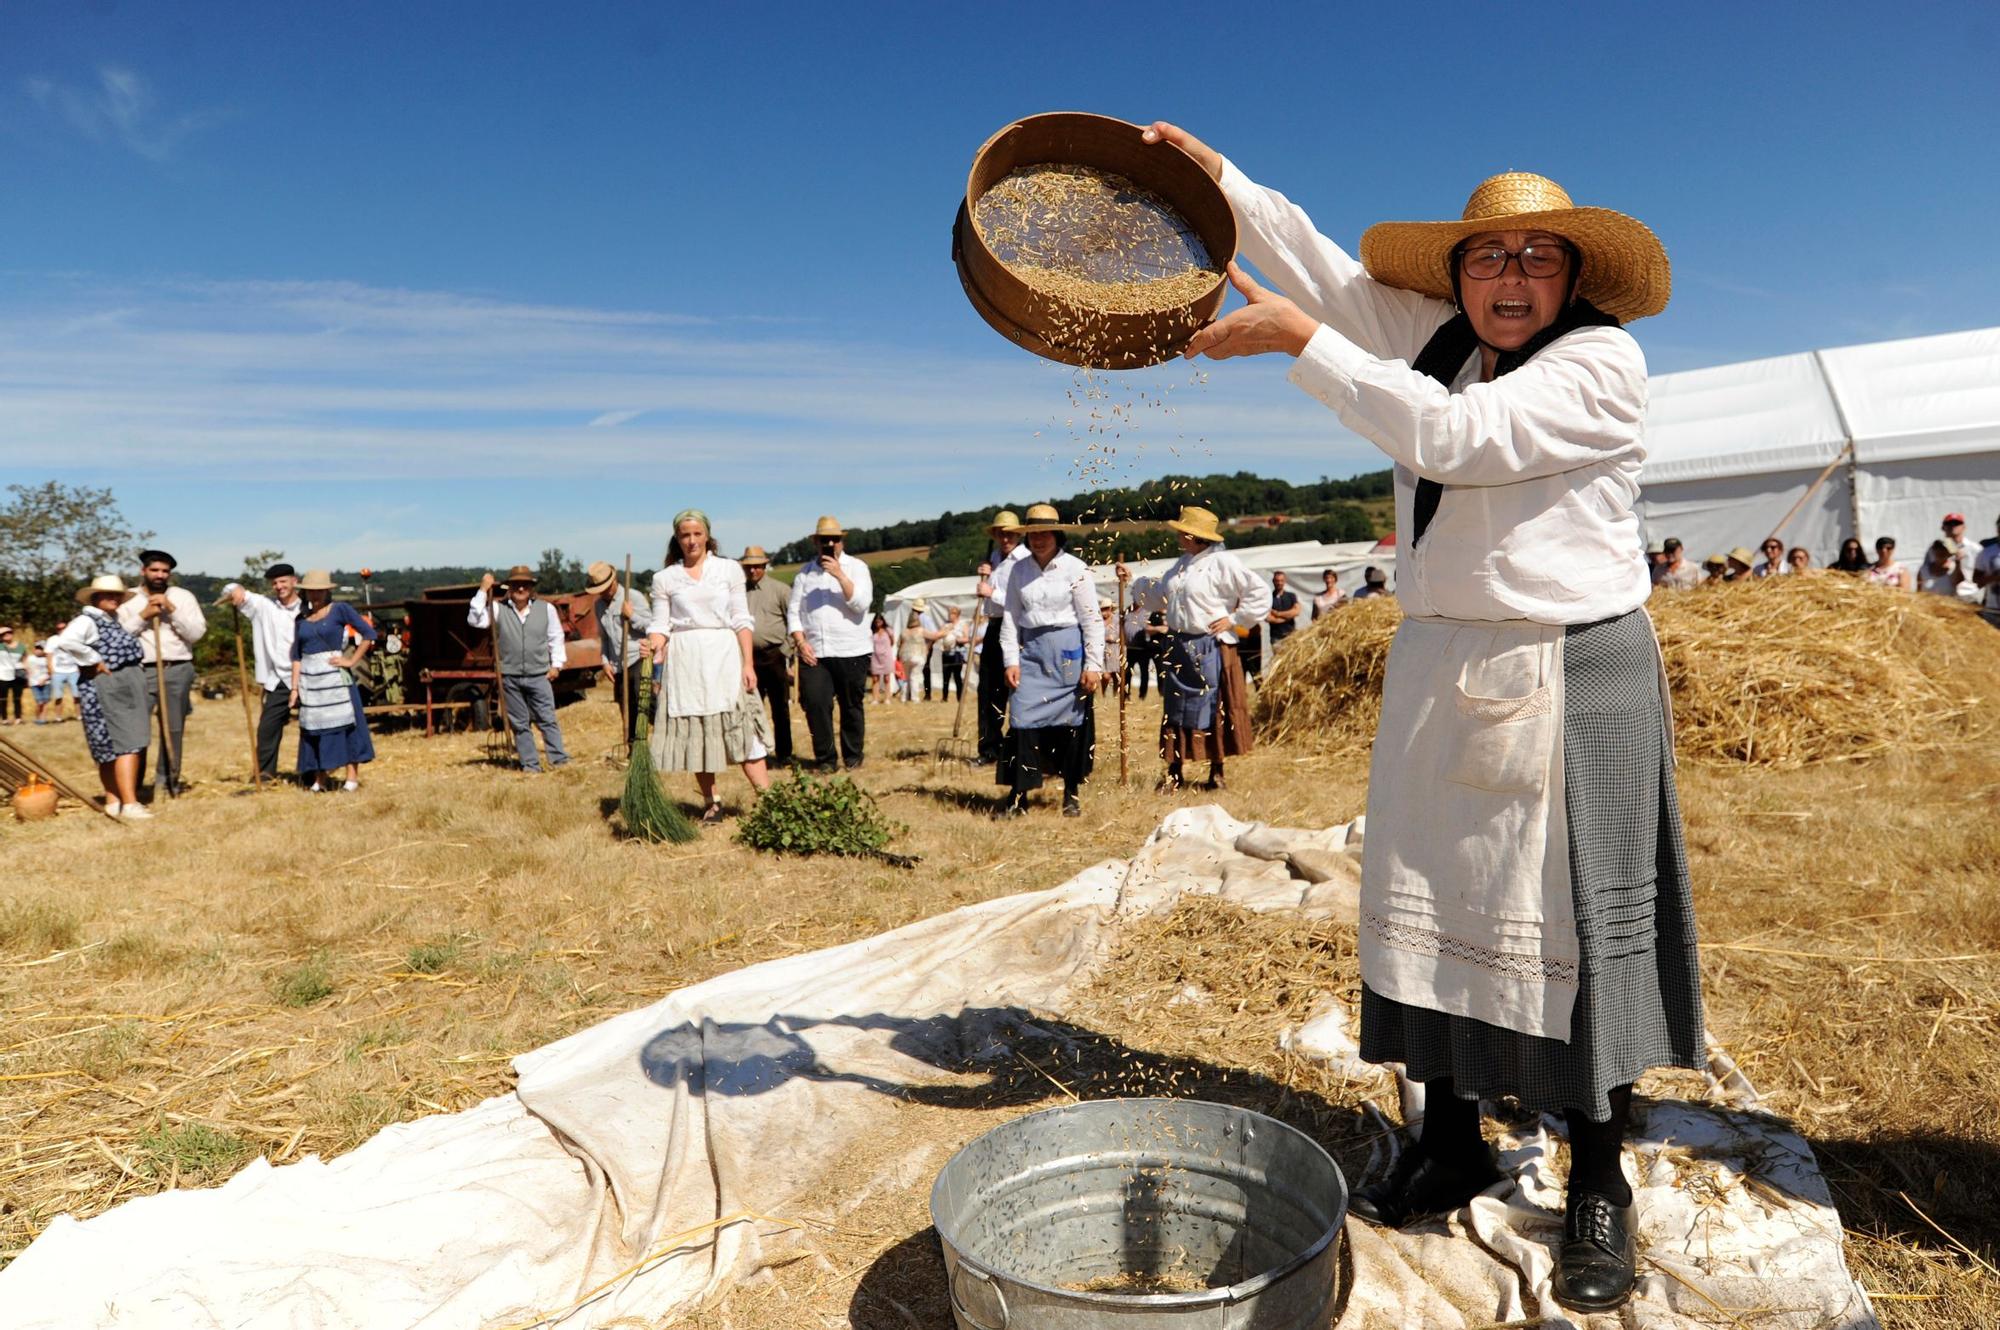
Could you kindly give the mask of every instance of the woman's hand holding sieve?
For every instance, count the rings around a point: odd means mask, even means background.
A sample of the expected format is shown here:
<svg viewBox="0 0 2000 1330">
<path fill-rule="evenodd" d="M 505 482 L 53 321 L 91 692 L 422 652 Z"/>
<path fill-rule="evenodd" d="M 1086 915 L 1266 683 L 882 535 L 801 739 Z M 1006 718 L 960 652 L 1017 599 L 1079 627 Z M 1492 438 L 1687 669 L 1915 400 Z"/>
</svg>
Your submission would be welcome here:
<svg viewBox="0 0 2000 1330">
<path fill-rule="evenodd" d="M 1169 122 L 1155 121 L 1142 131 L 1142 139 L 1148 143 L 1169 143 L 1183 150 L 1214 179 L 1219 181 L 1222 173 L 1222 156 L 1197 138 Z"/>
<path fill-rule="evenodd" d="M 1231 282 L 1249 303 L 1196 332 L 1182 354 L 1188 358 L 1204 355 L 1217 359 L 1276 352 L 1299 356 L 1320 325 L 1289 299 L 1260 286 L 1232 260 L 1227 269 Z"/>
</svg>

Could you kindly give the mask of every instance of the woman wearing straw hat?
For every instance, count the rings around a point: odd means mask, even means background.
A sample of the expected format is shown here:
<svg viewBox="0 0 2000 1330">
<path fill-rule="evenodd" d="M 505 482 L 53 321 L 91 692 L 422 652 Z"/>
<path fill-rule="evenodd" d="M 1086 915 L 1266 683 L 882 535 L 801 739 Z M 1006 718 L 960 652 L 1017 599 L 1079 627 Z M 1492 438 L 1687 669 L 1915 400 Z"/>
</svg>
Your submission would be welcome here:
<svg viewBox="0 0 2000 1330">
<path fill-rule="evenodd" d="M 976 654 L 975 690 L 978 733 L 976 766 L 999 762 L 1002 753 L 1003 733 L 1010 697 L 998 631 L 1005 607 L 1006 582 L 1016 564 L 1028 556 L 1019 534 L 1020 517 L 1013 511 L 1005 509 L 998 511 L 986 530 L 993 545 L 986 560 L 978 566 L 976 617 L 984 626 L 974 643 Z"/>
<path fill-rule="evenodd" d="M 143 651 L 138 641 L 118 623 L 117 609 L 132 592 L 116 574 L 105 574 L 78 589 L 75 599 L 84 607 L 50 643 L 61 647 L 80 667 L 77 695 L 86 740 L 98 770 L 108 813 L 129 820 L 147 820 L 153 815 L 139 802 L 138 779 L 142 757 L 148 745 L 151 710 L 143 674 Z"/>
<path fill-rule="evenodd" d="M 1206 145 L 1163 122 L 1147 130 L 1149 140 L 1180 145 L 1219 181 L 1237 216 L 1247 258 L 1294 297 L 1273 294 L 1230 265 L 1230 277 L 1249 303 L 1192 338 L 1186 353 L 1220 358 L 1279 351 L 1297 358 L 1288 377 L 1395 461 L 1399 599 L 1407 615 L 1392 645 L 1371 769 L 1362 899 L 1362 1055 L 1402 1063 L 1426 1085 L 1423 1136 L 1388 1175 L 1354 1196 L 1361 1217 L 1390 1225 L 1457 1208 L 1499 1178 L 1478 1130 L 1478 1099 L 1502 1095 L 1567 1116 L 1573 1155 L 1554 1295 L 1569 1307 L 1593 1311 L 1622 1305 L 1633 1287 L 1635 1214 L 1620 1160 L 1633 1080 L 1650 1066 L 1702 1067 L 1704 1040 L 1695 932 L 1674 779 L 1667 690 L 1645 602 L 1650 585 L 1635 513 L 1648 387 L 1643 354 L 1620 324 L 1664 309 L 1671 285 L 1666 253 L 1646 225 L 1608 209 L 1575 206 L 1554 181 L 1518 172 L 1479 184 L 1458 221 L 1379 224 L 1363 236 L 1357 265 L 1281 195 L 1255 185 Z"/>
<path fill-rule="evenodd" d="M 1160 579 L 1142 579 L 1132 586 L 1133 613 L 1164 612 L 1167 632 L 1157 661 L 1163 705 L 1160 754 L 1168 766 L 1165 787 L 1176 790 L 1184 785 L 1183 763 L 1204 758 L 1209 762 L 1207 789 L 1223 789 L 1226 757 L 1250 753 L 1253 743 L 1245 670 L 1238 654 L 1238 629 L 1255 630 L 1271 608 L 1270 586 L 1223 546 L 1217 514 L 1200 506 L 1182 506 L 1179 518 L 1166 524 L 1176 533 L 1182 554 Z M 1130 580 L 1130 571 L 1121 560 L 1116 571 L 1119 581 Z"/>
<path fill-rule="evenodd" d="M 677 515 L 665 565 L 652 579 L 652 647 L 666 652 L 666 686 L 649 744 L 658 771 L 692 771 L 704 806 L 701 822 L 714 825 L 723 815 L 715 775 L 730 764 L 739 766 L 755 791 L 762 792 L 770 784 L 765 762 L 773 737 L 758 687 L 752 648 L 753 621 L 746 596 L 746 577 L 740 564 L 720 554 L 706 513 L 692 508 Z"/>
<path fill-rule="evenodd" d="M 299 712 L 299 773 L 310 778 L 309 793 L 325 792 L 334 774 L 346 768 L 341 790 L 351 794 L 359 789 L 360 766 L 373 760 L 375 755 L 355 672 L 377 638 L 376 630 L 349 604 L 331 600 L 335 585 L 326 569 L 312 569 L 296 584 L 304 605 L 297 619 L 292 643 L 291 704 Z"/>
<path fill-rule="evenodd" d="M 1030 554 L 1012 567 L 1007 579 L 1005 608 L 999 628 L 1003 664 L 1010 689 L 1008 732 L 995 780 L 1011 790 L 1002 815 L 1019 816 L 1027 812 L 1028 796 L 1051 774 L 1063 781 L 1062 815 L 1080 816 L 1079 788 L 1092 769 L 1095 740 L 1092 700 L 1104 663 L 1104 629 L 1092 577 L 1082 561 L 1066 552 L 1067 531 L 1053 505 L 1036 503 L 1016 530 Z"/>
</svg>

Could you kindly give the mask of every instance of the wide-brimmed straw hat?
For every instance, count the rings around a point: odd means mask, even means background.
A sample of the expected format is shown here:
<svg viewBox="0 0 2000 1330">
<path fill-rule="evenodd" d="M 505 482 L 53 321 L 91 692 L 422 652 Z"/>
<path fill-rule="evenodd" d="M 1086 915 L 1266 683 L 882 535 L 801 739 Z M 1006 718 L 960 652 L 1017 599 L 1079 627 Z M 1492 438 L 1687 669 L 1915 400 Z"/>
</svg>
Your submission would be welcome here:
<svg viewBox="0 0 2000 1330">
<path fill-rule="evenodd" d="M 1472 235 L 1500 230 L 1545 230 L 1569 240 L 1583 256 L 1577 293 L 1622 322 L 1660 313 L 1668 303 L 1671 287 L 1670 264 L 1660 239 L 1640 220 L 1609 209 L 1576 206 L 1562 186 L 1542 176 L 1523 172 L 1510 172 L 1488 178 L 1474 190 L 1459 221 L 1387 222 L 1370 227 L 1360 239 L 1360 257 L 1368 273 L 1379 282 L 1446 300 L 1454 299 L 1451 266 L 1453 249 Z"/>
<path fill-rule="evenodd" d="M 1756 557 L 1751 550 L 1743 546 L 1739 546 L 1730 550 L 1727 557 L 1741 563 L 1747 568 L 1754 565 Z"/>
<path fill-rule="evenodd" d="M 1017 529 L 1021 520 L 1020 516 L 1012 510 L 1002 510 L 997 512 L 987 528 L 989 536 L 997 536 L 1004 532 L 1012 533 Z"/>
<path fill-rule="evenodd" d="M 1041 503 L 1029 506 L 1024 518 L 1009 528 L 1019 535 L 1042 531 L 1065 532 L 1070 528 L 1061 521 L 1058 510 L 1051 504 Z"/>
<path fill-rule="evenodd" d="M 761 546 L 748 545 L 738 561 L 744 567 L 768 566 L 770 560 L 768 554 Z"/>
<path fill-rule="evenodd" d="M 297 589 L 302 591 L 311 590 L 323 590 L 330 591 L 335 589 L 335 583 L 326 569 L 311 569 L 297 582 Z"/>
<path fill-rule="evenodd" d="M 96 577 L 75 592 L 75 599 L 79 604 L 88 605 L 95 596 L 106 594 L 117 594 L 122 597 L 129 595 L 134 589 L 126 586 L 117 574 L 103 574 Z"/>
<path fill-rule="evenodd" d="M 823 515 L 818 520 L 813 534 L 815 538 L 831 536 L 836 537 L 844 537 L 846 533 L 836 518 L 830 515 Z"/>
<path fill-rule="evenodd" d="M 1223 540 L 1217 515 L 1207 508 L 1189 505 L 1181 507 L 1179 519 L 1166 523 L 1170 529 L 1210 543 L 1217 543 Z"/>
<path fill-rule="evenodd" d="M 617 582 L 617 572 L 613 565 L 604 561 L 597 561 L 590 564 L 586 572 L 587 577 L 586 592 L 590 594 L 600 594 Z"/>
<path fill-rule="evenodd" d="M 538 584 L 538 579 L 535 570 L 525 565 L 514 565 L 501 581 L 506 584 L 525 582 L 532 585 Z"/>
</svg>

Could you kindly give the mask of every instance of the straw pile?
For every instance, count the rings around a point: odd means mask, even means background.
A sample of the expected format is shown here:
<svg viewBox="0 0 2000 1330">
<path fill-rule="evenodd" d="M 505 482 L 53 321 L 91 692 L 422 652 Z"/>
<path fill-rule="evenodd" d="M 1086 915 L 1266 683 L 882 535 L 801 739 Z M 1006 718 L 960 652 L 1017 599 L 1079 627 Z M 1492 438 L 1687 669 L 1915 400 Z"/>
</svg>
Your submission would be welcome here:
<svg viewBox="0 0 2000 1330">
<path fill-rule="evenodd" d="M 1678 751 L 1681 757 L 1786 768 L 1957 745 L 1991 731 L 1998 708 L 1984 705 L 2000 677 L 2000 638 L 1969 609 L 1947 598 L 1891 591 L 1837 575 L 1764 579 L 1750 584 L 1655 595 L 1647 605 L 1656 622 L 1672 692 Z M 1341 608 L 1294 637 L 1268 673 L 1254 704 L 1258 728 L 1278 741 L 1340 755 L 1366 750 L 1379 720 L 1381 676 L 1400 612 L 1387 597 Z"/>
</svg>

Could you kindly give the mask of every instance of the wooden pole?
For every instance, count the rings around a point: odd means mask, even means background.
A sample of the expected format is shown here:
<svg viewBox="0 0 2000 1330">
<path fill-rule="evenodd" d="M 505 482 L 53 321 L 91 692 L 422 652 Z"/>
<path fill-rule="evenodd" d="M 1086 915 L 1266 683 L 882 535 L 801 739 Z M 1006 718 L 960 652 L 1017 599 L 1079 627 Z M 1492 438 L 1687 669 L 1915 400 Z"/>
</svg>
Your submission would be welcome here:
<svg viewBox="0 0 2000 1330">
<path fill-rule="evenodd" d="M 260 756 L 257 749 L 257 724 L 252 712 L 250 682 L 241 632 L 242 618 L 240 609 L 232 605 L 234 631 L 239 674 L 239 688 L 242 698 L 250 749 L 254 785 L 261 789 L 263 785 Z"/>
<path fill-rule="evenodd" d="M 1792 519 L 1798 513 L 1839 466 L 1851 460 L 1854 446 L 1850 441 L 1841 451 L 1819 474 L 1795 503 L 1767 534 L 1767 538 L 1778 536 Z"/>
<path fill-rule="evenodd" d="M 489 638 L 493 655 L 493 668 L 495 691 L 494 698 L 502 719 L 506 742 L 509 747 L 515 747 L 514 734 L 507 709 L 498 628 L 498 602 L 493 593 L 499 589 L 500 583 L 488 590 Z M 492 732 L 489 719 L 488 742 L 490 746 Z M 505 761 L 504 753 L 499 760 Z"/>
<path fill-rule="evenodd" d="M 1128 650 L 1129 639 L 1126 633 L 1127 603 L 1127 583 L 1121 579 L 1117 584 L 1117 608 L 1115 626 L 1119 639 L 1120 676 L 1118 683 L 1119 762 L 1121 789 L 1129 784 L 1129 767 L 1127 701 L 1130 678 Z"/>
<path fill-rule="evenodd" d="M 619 671 L 621 719 L 623 738 L 622 742 L 625 758 L 629 763 L 634 726 L 631 710 L 637 706 L 636 689 L 631 666 L 626 657 L 630 656 L 630 636 L 633 630 L 632 621 L 626 613 L 631 595 L 632 571 L 632 557 L 629 551 L 625 558 L 624 580 L 618 612 L 621 626 Z M 650 654 L 644 663 L 650 670 Z"/>
<path fill-rule="evenodd" d="M 967 644 L 967 665 L 972 662 L 974 652 L 978 650 L 981 625 L 984 621 L 983 613 L 984 599 L 982 596 L 976 604 Z M 959 684 L 959 694 L 952 731 L 952 740 L 955 744 L 962 736 L 963 719 L 966 703 L 966 675 L 970 671 L 962 669 Z"/>
<path fill-rule="evenodd" d="M 180 779 L 179 762 L 170 727 L 168 690 L 162 647 L 163 640 L 160 619 L 156 617 L 152 625 L 157 685 L 157 712 L 162 738 L 162 750 L 169 762 L 164 783 L 169 799 L 177 798 L 176 788 Z M 156 788 L 162 783 L 158 778 L 161 773 L 156 769 Z"/>
</svg>

